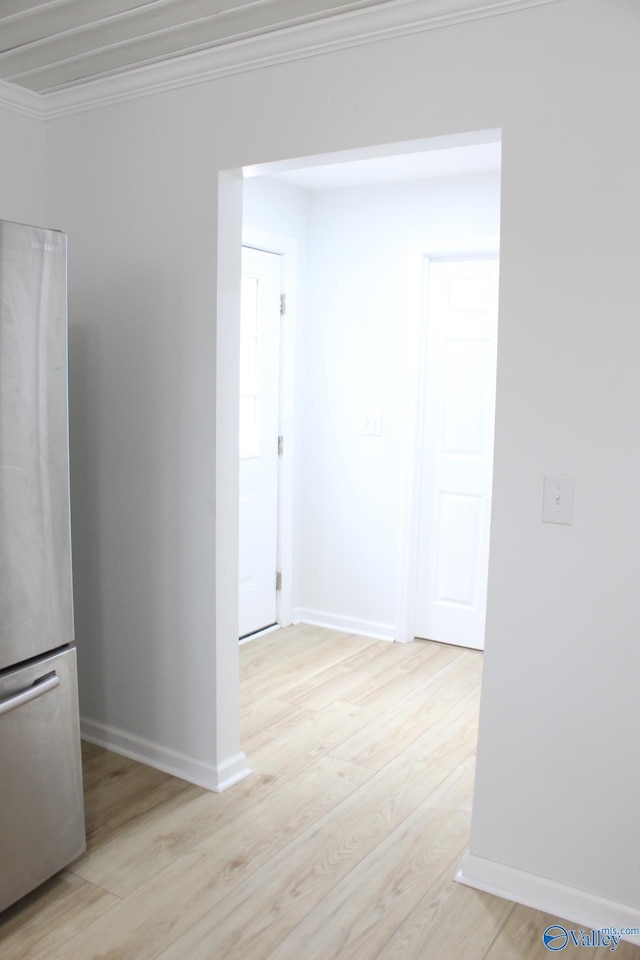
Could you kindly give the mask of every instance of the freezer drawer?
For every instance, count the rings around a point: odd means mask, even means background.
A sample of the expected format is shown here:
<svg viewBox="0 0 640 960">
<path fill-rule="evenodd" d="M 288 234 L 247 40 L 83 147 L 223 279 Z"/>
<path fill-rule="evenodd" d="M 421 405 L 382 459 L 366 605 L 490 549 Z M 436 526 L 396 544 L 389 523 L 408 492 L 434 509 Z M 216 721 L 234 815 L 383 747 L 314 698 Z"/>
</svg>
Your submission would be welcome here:
<svg viewBox="0 0 640 960">
<path fill-rule="evenodd" d="M 85 837 L 75 651 L 72 647 L 60 653 L 44 657 L 25 666 L 0 674 L 0 911 L 60 870 L 85 850 Z"/>
</svg>

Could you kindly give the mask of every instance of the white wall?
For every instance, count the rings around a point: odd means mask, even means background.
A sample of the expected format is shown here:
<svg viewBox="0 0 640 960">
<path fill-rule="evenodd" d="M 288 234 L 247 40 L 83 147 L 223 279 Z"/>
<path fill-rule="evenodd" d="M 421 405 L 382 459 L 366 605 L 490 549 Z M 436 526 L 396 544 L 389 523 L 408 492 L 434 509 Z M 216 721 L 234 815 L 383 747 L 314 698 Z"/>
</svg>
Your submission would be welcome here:
<svg viewBox="0 0 640 960">
<path fill-rule="evenodd" d="M 183 130 L 166 129 L 166 107 L 158 98 L 121 109 L 99 111 L 50 126 L 52 206 L 70 236 L 70 384 L 73 547 L 81 711 L 93 736 L 109 736 L 111 726 L 128 749 L 144 751 L 149 740 L 167 767 L 185 757 L 203 763 L 202 779 L 216 762 L 214 606 L 215 346 L 212 337 L 216 300 L 215 271 L 217 182 L 206 145 L 193 139 L 194 118 L 187 112 Z"/>
<path fill-rule="evenodd" d="M 308 229 L 309 203 L 310 197 L 309 192 L 284 181 L 268 176 L 246 177 L 243 183 L 243 224 L 247 227 L 291 238 L 298 242 L 299 272 L 303 286 L 304 255 Z"/>
<path fill-rule="evenodd" d="M 42 226 L 55 228 L 59 225 L 47 218 L 46 196 L 47 192 L 46 139 L 45 122 L 39 119 L 21 114 L 0 104 L 0 219 L 10 220 Z"/>
<path fill-rule="evenodd" d="M 76 589 L 85 714 L 218 766 L 234 750 L 232 733 L 217 729 L 211 684 L 220 685 L 214 654 L 215 475 L 214 442 L 217 171 L 248 163 L 467 130 L 503 128 L 501 299 L 495 478 L 483 702 L 471 851 L 477 857 L 629 906 L 636 904 L 640 845 L 636 809 L 637 691 L 640 657 L 636 572 L 640 565 L 639 514 L 640 456 L 635 440 L 640 402 L 637 250 L 640 197 L 637 187 L 638 123 L 631 105 L 640 80 L 637 52 L 640 8 L 627 0 L 561 0 L 555 3 L 185 87 L 50 122 L 51 215 L 71 235 L 72 428 Z M 572 528 L 540 524 L 542 475 L 546 470 L 576 474 L 576 522 Z M 233 637 L 217 639 L 231 663 Z"/>
<path fill-rule="evenodd" d="M 408 477 L 413 443 L 412 382 L 417 376 L 413 330 L 419 319 L 419 303 L 412 290 L 421 284 L 420 254 L 478 249 L 499 236 L 499 174 L 480 174 L 412 182 L 312 191 L 311 200 L 308 308 L 299 339 L 300 472 L 296 490 L 300 503 L 298 616 L 392 638 L 399 636 L 398 609 Z M 362 436 L 364 416 L 383 414 L 382 437 Z"/>
</svg>

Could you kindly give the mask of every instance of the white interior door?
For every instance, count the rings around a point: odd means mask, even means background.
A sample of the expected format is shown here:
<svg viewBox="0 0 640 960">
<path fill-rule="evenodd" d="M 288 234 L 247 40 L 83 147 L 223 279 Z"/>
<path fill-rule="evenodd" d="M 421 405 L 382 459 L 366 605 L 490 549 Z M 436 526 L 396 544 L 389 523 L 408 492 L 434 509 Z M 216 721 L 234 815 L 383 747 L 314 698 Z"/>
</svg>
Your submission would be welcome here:
<svg viewBox="0 0 640 960">
<path fill-rule="evenodd" d="M 243 637 L 277 623 L 276 579 L 278 526 L 278 430 L 279 416 L 281 256 L 243 246 L 242 257 L 240 375 L 240 417 L 239 552 L 239 634 Z"/>
<path fill-rule="evenodd" d="M 427 347 L 422 490 L 415 636 L 482 649 L 484 640 L 491 504 L 497 343 L 498 290 L 498 258 L 490 257 L 469 259 L 438 259 L 427 261 Z"/>
</svg>

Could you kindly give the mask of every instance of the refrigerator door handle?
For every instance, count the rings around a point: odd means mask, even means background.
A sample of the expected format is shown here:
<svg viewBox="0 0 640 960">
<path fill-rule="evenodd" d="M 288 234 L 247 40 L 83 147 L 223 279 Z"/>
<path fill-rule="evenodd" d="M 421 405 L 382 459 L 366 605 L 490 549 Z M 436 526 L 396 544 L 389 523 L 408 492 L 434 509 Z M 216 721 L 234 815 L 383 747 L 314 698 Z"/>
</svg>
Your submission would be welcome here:
<svg viewBox="0 0 640 960">
<path fill-rule="evenodd" d="M 0 701 L 0 717 L 40 697 L 46 693 L 60 685 L 60 680 L 56 673 L 53 672 L 35 681 L 31 686 L 20 692 Z"/>
</svg>

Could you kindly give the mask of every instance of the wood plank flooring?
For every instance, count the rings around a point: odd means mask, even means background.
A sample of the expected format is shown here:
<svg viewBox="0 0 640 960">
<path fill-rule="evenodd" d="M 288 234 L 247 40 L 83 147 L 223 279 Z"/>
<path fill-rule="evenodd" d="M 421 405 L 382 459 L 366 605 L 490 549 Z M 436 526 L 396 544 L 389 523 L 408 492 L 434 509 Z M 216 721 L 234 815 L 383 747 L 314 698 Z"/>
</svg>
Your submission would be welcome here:
<svg viewBox="0 0 640 960">
<path fill-rule="evenodd" d="M 266 635 L 240 647 L 243 744 L 254 774 L 220 796 L 85 743 L 83 747 L 88 837 L 88 852 L 55 878 L 0 915 L 0 960 L 363 960 L 534 960 L 549 956 L 540 934 L 555 919 L 452 882 L 468 841 L 482 654 L 427 642 L 399 645 L 302 625 Z M 640 948 L 621 943 L 614 955 L 620 960 L 640 960 Z M 566 948 L 562 957 L 585 956 L 584 948 Z M 592 960 L 603 960 L 611 951 L 589 950 Z"/>
</svg>

